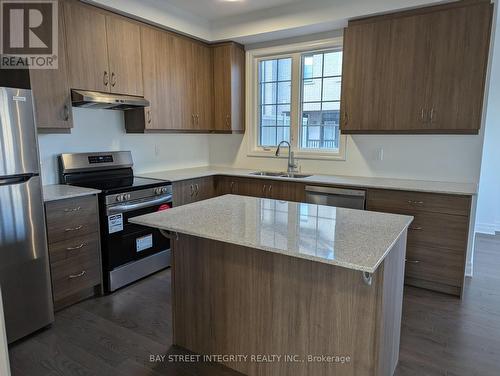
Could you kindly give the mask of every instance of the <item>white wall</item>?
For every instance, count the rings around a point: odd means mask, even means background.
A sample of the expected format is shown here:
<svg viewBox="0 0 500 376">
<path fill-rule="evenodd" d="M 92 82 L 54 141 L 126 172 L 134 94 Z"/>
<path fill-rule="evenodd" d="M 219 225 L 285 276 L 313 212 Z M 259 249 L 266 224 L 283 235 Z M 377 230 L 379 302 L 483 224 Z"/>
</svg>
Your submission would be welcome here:
<svg viewBox="0 0 500 376">
<path fill-rule="evenodd" d="M 176 134 L 125 134 L 123 112 L 119 111 L 87 109 L 73 108 L 74 122 L 74 128 L 71 134 L 39 134 L 39 142 L 43 184 L 57 183 L 57 155 L 61 153 L 121 150 L 131 150 L 135 164 L 134 169 L 136 173 L 207 165 L 209 161 L 209 149 L 206 135 Z"/>
<path fill-rule="evenodd" d="M 494 37 L 493 62 L 491 65 L 490 81 L 486 117 L 486 122 L 482 164 L 476 222 L 476 231 L 486 233 L 493 233 L 500 230 L 500 26 L 500 13 L 497 8 L 499 4 L 498 0 L 495 5 L 496 19 L 496 26 L 494 29 Z"/>
<path fill-rule="evenodd" d="M 476 183 L 479 178 L 479 169 L 481 158 L 482 136 L 446 135 L 357 135 L 347 137 L 347 155 L 345 161 L 329 160 L 325 161 L 303 160 L 299 161 L 302 171 L 330 174 L 357 176 L 389 177 L 439 181 L 468 182 Z M 248 136 L 236 136 L 210 135 L 210 164 L 260 169 L 282 170 L 286 168 L 286 160 L 274 158 L 251 157 L 247 156 L 248 148 Z M 383 149 L 383 161 L 377 160 L 377 152 L 379 148 Z"/>
</svg>

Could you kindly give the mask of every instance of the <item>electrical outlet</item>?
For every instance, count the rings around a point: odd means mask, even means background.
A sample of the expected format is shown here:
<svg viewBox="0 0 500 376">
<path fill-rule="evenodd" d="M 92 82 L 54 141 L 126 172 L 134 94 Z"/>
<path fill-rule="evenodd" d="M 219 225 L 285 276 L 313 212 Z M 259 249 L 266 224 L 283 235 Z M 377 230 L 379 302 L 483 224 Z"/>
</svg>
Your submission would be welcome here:
<svg viewBox="0 0 500 376">
<path fill-rule="evenodd" d="M 384 149 L 380 147 L 376 149 L 374 155 L 374 159 L 377 161 L 382 161 L 384 158 Z"/>
</svg>

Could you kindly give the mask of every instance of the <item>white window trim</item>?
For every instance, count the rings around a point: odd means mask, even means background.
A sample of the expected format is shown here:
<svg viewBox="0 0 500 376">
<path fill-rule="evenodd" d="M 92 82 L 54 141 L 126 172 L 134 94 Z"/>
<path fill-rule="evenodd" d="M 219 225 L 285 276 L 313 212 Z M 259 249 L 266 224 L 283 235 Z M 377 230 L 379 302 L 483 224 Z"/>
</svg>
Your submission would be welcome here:
<svg viewBox="0 0 500 376">
<path fill-rule="evenodd" d="M 291 56 L 299 56 L 306 52 L 340 48 L 344 45 L 341 37 L 308 42 L 298 43 L 251 50 L 246 52 L 246 118 L 247 130 L 249 138 L 247 156 L 254 157 L 271 157 L 275 158 L 275 147 L 258 147 L 258 85 L 256 84 L 258 75 L 258 61 L 264 58 L 282 57 Z M 333 152 L 325 150 L 307 150 L 298 148 L 292 144 L 292 149 L 297 159 L 327 160 L 335 160 L 346 161 L 346 154 L 347 136 L 340 134 L 340 144 L 338 152 Z M 291 105 L 291 125 L 296 124 L 291 129 L 291 136 L 293 140 L 298 140 L 299 134 L 299 115 L 300 109 Z M 292 82 L 301 82 L 301 68 L 300 64 L 293 64 L 292 69 Z M 300 103 L 300 99 L 301 85 L 295 85 L 292 89 L 292 103 Z M 284 154 L 281 158 L 287 158 L 286 152 Z"/>
</svg>

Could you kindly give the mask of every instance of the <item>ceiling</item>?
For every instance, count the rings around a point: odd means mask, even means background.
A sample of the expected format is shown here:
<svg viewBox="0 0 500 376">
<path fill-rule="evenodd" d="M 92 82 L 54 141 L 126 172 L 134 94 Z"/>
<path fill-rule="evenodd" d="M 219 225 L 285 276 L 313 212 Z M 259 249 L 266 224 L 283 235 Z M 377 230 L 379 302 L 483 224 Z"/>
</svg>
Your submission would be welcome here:
<svg viewBox="0 0 500 376">
<path fill-rule="evenodd" d="M 136 18 L 203 40 L 212 42 L 216 41 L 233 40 L 248 45 L 280 39 L 293 38 L 315 34 L 342 30 L 349 19 L 416 7 L 434 3 L 440 3 L 456 0 L 81 0 L 93 3 Z"/>
<path fill-rule="evenodd" d="M 223 19 L 226 17 L 244 15 L 253 12 L 279 6 L 285 6 L 289 4 L 300 2 L 302 0 L 161 0 L 170 5 L 191 13 L 205 19 L 211 21 L 215 21 Z"/>
</svg>

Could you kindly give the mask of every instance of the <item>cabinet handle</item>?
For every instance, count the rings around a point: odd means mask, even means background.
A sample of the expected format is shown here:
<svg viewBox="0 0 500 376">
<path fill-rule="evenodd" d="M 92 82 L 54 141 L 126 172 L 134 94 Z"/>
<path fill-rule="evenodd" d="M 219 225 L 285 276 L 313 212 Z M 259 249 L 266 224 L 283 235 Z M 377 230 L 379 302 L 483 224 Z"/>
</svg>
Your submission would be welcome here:
<svg viewBox="0 0 500 376">
<path fill-rule="evenodd" d="M 405 262 L 408 263 L 417 264 L 421 262 L 418 260 L 411 260 L 405 259 Z"/>
<path fill-rule="evenodd" d="M 82 229 L 83 227 L 83 225 L 79 225 L 79 226 L 72 228 L 67 228 L 63 231 L 68 232 L 77 231 Z"/>
<path fill-rule="evenodd" d="M 230 184 L 230 193 L 233 193 L 233 190 L 235 183 L 233 180 Z"/>
<path fill-rule="evenodd" d="M 64 209 L 64 212 L 69 213 L 69 212 L 73 212 L 80 211 L 82 209 L 80 206 L 75 208 L 70 208 Z"/>
<path fill-rule="evenodd" d="M 198 196 L 199 192 L 199 185 L 197 184 L 195 184 L 195 188 L 196 196 Z"/>
<path fill-rule="evenodd" d="M 194 187 L 191 183 L 190 188 L 190 192 L 191 192 L 190 196 L 193 196 L 194 194 Z"/>
<path fill-rule="evenodd" d="M 63 120 L 65 121 L 69 121 L 69 106 L 66 104 L 65 103 L 63 110 Z"/>
<path fill-rule="evenodd" d="M 425 123 L 425 113 L 424 108 L 421 108 L 421 112 L 420 116 L 421 122 Z"/>
<path fill-rule="evenodd" d="M 411 205 L 422 205 L 425 203 L 422 201 L 408 200 L 408 203 Z"/>
<path fill-rule="evenodd" d="M 77 274 L 71 275 L 68 276 L 69 279 L 73 279 L 83 277 L 86 273 L 86 272 L 84 269 L 83 271 Z"/>
<path fill-rule="evenodd" d="M 424 229 L 421 227 L 417 226 L 415 227 L 409 227 L 410 230 L 417 231 L 421 231 Z"/>
<path fill-rule="evenodd" d="M 262 194 L 265 195 L 266 187 L 266 185 L 263 185 L 262 190 Z"/>
<path fill-rule="evenodd" d="M 79 245 L 74 247 L 67 247 L 66 250 L 69 251 L 77 250 L 81 249 L 87 245 L 88 244 L 84 242 Z"/>
<path fill-rule="evenodd" d="M 107 87 L 109 83 L 109 81 L 108 72 L 106 71 L 104 71 L 103 80 L 104 85 Z"/>
<path fill-rule="evenodd" d="M 273 187 L 271 184 L 268 188 L 269 194 L 271 194 Z"/>
<path fill-rule="evenodd" d="M 194 127 L 195 123 L 195 114 L 192 114 L 192 124 Z"/>
<path fill-rule="evenodd" d="M 117 77 L 115 73 L 113 72 L 112 71 L 111 78 L 111 85 L 113 88 L 116 84 L 116 79 Z"/>
<path fill-rule="evenodd" d="M 196 114 L 196 124 L 199 125 L 199 114 Z"/>
<path fill-rule="evenodd" d="M 229 126 L 230 126 L 230 116 L 228 113 L 226 116 L 226 125 Z"/>
<path fill-rule="evenodd" d="M 433 123 L 434 122 L 434 118 L 435 110 L 434 108 L 431 108 L 430 113 L 430 123 Z"/>
<path fill-rule="evenodd" d="M 147 123 L 150 124 L 151 124 L 151 111 L 149 110 L 147 110 Z"/>
</svg>

